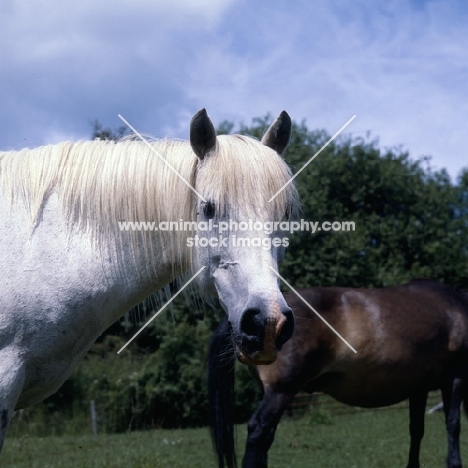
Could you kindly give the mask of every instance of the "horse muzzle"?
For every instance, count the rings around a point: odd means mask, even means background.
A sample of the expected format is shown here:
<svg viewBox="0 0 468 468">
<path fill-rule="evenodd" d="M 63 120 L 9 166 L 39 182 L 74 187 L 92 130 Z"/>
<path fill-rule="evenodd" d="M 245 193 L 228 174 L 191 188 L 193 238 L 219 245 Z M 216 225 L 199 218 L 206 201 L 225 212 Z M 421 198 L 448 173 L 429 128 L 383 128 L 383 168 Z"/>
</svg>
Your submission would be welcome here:
<svg viewBox="0 0 468 468">
<path fill-rule="evenodd" d="M 264 365 L 273 363 L 276 359 L 278 354 L 285 342 L 291 338 L 294 331 L 294 318 L 291 308 L 280 309 L 278 304 L 264 312 L 262 309 L 253 307 L 247 308 L 243 313 L 240 322 L 238 336 L 234 336 L 234 341 L 236 345 L 238 359 L 243 363 L 247 365 Z"/>
</svg>

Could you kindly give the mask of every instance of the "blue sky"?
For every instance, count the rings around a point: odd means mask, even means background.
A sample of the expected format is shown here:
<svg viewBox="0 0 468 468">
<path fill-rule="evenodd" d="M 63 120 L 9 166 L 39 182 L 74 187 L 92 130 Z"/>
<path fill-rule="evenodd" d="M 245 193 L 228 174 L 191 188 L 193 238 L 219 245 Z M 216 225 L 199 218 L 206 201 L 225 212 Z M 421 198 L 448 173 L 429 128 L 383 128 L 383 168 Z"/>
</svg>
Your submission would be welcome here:
<svg viewBox="0 0 468 468">
<path fill-rule="evenodd" d="M 434 168 L 446 167 L 454 178 L 468 163 L 468 7 L 465 1 L 356 0 L 352 2 L 294 0 L 112 0 L 48 1 L 2 0 L 0 7 L 0 103 L 0 150 L 17 149 L 72 139 L 89 138 L 93 120 L 114 128 L 122 124 L 116 115 L 121 114 L 140 131 L 159 137 L 187 138 L 190 118 L 199 108 L 206 107 L 215 125 L 225 119 L 249 124 L 252 118 L 287 110 L 296 122 L 305 121 L 310 129 L 322 128 L 333 134 L 353 115 L 358 115 L 346 131 L 362 137 L 369 131 L 372 139 L 378 138 L 382 147 L 403 146 L 414 159 L 430 154 Z"/>
</svg>

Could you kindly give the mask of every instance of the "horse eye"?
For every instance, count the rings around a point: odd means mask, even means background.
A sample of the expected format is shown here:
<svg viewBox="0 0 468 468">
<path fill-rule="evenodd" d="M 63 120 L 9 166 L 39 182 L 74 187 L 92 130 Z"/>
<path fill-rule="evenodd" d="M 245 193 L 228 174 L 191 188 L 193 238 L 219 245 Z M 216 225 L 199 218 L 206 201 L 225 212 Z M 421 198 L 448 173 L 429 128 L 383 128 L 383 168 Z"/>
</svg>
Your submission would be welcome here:
<svg viewBox="0 0 468 468">
<path fill-rule="evenodd" d="M 209 201 L 203 206 L 203 212 L 204 216 L 208 219 L 210 219 L 214 218 L 215 214 L 215 207 L 213 203 Z"/>
</svg>

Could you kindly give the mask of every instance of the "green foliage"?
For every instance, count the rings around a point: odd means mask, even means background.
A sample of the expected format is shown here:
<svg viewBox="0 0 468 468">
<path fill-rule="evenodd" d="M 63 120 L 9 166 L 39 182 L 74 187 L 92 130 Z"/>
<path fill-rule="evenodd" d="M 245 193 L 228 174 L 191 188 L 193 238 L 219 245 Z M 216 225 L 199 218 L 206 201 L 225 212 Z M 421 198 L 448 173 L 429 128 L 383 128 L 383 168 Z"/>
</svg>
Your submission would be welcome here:
<svg viewBox="0 0 468 468">
<path fill-rule="evenodd" d="M 306 287 L 314 285 L 334 285 L 360 287 L 382 287 L 401 283 L 415 277 L 431 277 L 463 288 L 468 276 L 468 259 L 467 170 L 460 177 L 458 185 L 454 185 L 445 171 L 433 172 L 427 159 L 414 161 L 398 148 L 381 153 L 376 142 L 366 142 L 361 139 L 341 139 L 328 145 L 296 179 L 302 205 L 302 218 L 311 221 L 351 221 L 355 223 L 355 231 L 319 231 L 315 233 L 304 231 L 294 234 L 284 262 L 281 266 L 282 273 L 295 287 Z M 303 123 L 294 125 L 291 143 L 284 156 L 296 172 L 315 154 L 329 138 L 324 132 L 310 132 Z"/>
<path fill-rule="evenodd" d="M 122 356 L 113 356 L 113 361 L 120 361 L 115 368 L 120 367 L 120 371 L 103 373 L 96 379 L 93 388 L 93 397 L 96 401 L 99 411 L 104 415 L 103 430 L 113 432 L 156 427 L 164 427 L 168 428 L 207 425 L 207 404 L 205 378 L 205 364 L 208 342 L 214 326 L 211 317 L 206 320 L 197 320 L 191 317 L 191 310 L 188 304 L 175 307 L 163 317 L 159 317 L 148 327 L 147 335 L 157 337 L 160 346 L 149 354 L 145 348 L 131 346 L 122 352 Z M 94 372 L 96 359 L 91 356 L 89 364 L 94 366 L 87 371 Z M 109 357 L 102 357 L 102 365 L 108 365 Z"/>
<path fill-rule="evenodd" d="M 95 120 L 92 124 L 93 129 L 91 139 L 93 140 L 97 139 L 104 140 L 111 140 L 116 141 L 120 139 L 129 133 L 128 127 L 122 126 L 114 130 L 110 128 L 104 128 L 98 120 Z"/>
</svg>

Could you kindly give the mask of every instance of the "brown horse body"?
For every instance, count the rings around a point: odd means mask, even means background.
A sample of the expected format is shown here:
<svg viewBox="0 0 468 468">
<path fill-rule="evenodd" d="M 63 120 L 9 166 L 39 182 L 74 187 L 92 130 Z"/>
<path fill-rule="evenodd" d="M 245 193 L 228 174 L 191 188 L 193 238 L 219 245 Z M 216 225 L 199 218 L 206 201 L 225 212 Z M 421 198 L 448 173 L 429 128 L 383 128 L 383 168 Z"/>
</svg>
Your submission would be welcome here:
<svg viewBox="0 0 468 468">
<path fill-rule="evenodd" d="M 410 431 L 411 441 L 408 468 L 418 468 L 420 444 L 424 433 L 424 415 L 428 391 L 442 389 L 449 442 L 447 468 L 461 468 L 459 451 L 460 403 L 467 396 L 468 358 L 468 296 L 450 287 L 431 280 L 415 280 L 405 285 L 383 289 L 315 288 L 300 290 L 300 295 L 342 336 L 356 349 L 356 354 L 294 293 L 285 293 L 285 299 L 294 312 L 296 327 L 293 337 L 284 346 L 276 361 L 272 365 L 251 367 L 262 385 L 264 394 L 261 404 L 249 422 L 247 445 L 242 467 L 267 467 L 267 451 L 272 443 L 277 425 L 285 409 L 299 391 L 323 392 L 346 404 L 363 407 L 388 406 L 409 398 L 410 404 Z M 210 378 L 211 403 L 216 415 L 213 432 L 221 466 L 234 466 L 235 460 L 229 434 L 225 432 L 230 418 L 220 406 L 220 395 L 227 391 L 221 386 L 230 384 L 229 379 L 218 379 L 218 384 Z M 225 350 L 229 347 L 228 328 L 221 324 L 219 331 L 224 343 L 212 341 L 210 375 L 215 378 L 217 373 L 212 370 L 216 364 L 213 353 L 223 357 L 224 366 L 218 364 L 217 370 L 229 372 Z"/>
</svg>

